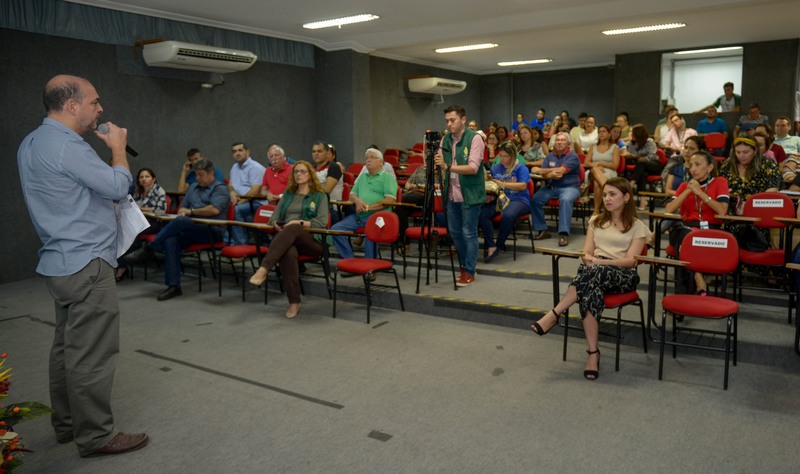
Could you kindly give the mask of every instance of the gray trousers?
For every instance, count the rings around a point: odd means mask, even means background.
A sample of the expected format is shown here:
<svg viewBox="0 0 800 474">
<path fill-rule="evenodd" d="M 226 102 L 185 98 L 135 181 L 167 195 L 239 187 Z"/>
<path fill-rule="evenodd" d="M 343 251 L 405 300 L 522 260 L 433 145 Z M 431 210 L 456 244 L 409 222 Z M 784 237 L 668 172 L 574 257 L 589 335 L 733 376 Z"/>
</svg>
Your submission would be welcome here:
<svg viewBox="0 0 800 474">
<path fill-rule="evenodd" d="M 51 421 L 58 439 L 68 439 L 72 434 L 81 455 L 86 455 L 108 444 L 116 435 L 110 401 L 119 345 L 119 309 L 113 268 L 104 260 L 97 258 L 75 274 L 61 277 L 46 277 L 47 286 L 55 304 L 56 326 L 49 364 L 51 404 L 55 411 Z"/>
</svg>

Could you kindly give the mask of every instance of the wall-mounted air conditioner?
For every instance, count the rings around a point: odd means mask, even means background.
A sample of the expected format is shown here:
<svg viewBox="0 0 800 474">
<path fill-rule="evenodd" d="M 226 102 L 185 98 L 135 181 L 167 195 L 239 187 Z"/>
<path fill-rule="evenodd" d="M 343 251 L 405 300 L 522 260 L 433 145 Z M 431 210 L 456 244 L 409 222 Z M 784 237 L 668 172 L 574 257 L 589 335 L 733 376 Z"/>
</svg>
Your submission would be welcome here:
<svg viewBox="0 0 800 474">
<path fill-rule="evenodd" d="M 467 83 L 464 81 L 434 77 L 427 77 L 423 78 L 417 78 L 409 79 L 408 83 L 409 91 L 414 92 L 445 95 L 455 94 L 465 90 Z"/>
<path fill-rule="evenodd" d="M 143 45 L 143 56 L 147 66 L 184 69 L 222 73 L 226 73 L 246 70 L 256 62 L 257 56 L 251 52 L 211 46 L 191 44 L 175 41 L 166 41 Z"/>
</svg>

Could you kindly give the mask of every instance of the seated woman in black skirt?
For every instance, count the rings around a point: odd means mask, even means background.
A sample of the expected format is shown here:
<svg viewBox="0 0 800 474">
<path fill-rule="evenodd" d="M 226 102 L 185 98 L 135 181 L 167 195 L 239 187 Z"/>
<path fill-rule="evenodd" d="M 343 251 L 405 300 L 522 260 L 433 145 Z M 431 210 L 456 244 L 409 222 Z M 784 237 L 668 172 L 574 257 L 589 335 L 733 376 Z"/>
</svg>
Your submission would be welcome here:
<svg viewBox="0 0 800 474">
<path fill-rule="evenodd" d="M 600 214 L 590 220 L 583 249 L 584 253 L 577 275 L 556 307 L 531 325 L 531 329 L 540 336 L 548 333 L 558 322 L 559 315 L 578 302 L 589 353 L 584 373 L 586 379 L 595 380 L 599 377 L 598 323 L 604 309 L 604 295 L 631 291 L 639 284 L 639 277 L 636 270 L 636 257 L 641 254 L 650 235 L 647 225 L 638 219 L 630 183 L 626 178 L 616 177 L 608 180 L 603 187 L 603 207 Z"/>
</svg>

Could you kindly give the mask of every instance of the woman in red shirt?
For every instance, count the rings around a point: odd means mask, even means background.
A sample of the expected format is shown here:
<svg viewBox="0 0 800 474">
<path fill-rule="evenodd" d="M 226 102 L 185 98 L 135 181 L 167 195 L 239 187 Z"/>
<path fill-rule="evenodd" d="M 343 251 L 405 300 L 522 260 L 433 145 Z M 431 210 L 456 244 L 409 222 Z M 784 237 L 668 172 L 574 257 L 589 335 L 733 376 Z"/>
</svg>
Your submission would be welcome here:
<svg viewBox="0 0 800 474">
<path fill-rule="evenodd" d="M 707 151 L 698 151 L 691 156 L 689 163 L 689 170 L 692 180 L 681 183 L 672 199 L 665 207 L 666 212 L 672 213 L 679 212 L 683 219 L 683 226 L 673 227 L 670 234 L 670 243 L 675 247 L 679 258 L 680 252 L 680 244 L 684 236 L 693 228 L 720 228 L 722 221 L 715 216 L 727 214 L 729 201 L 729 188 L 727 180 L 723 177 L 717 176 L 716 161 Z M 707 293 L 707 285 L 701 273 L 695 273 L 696 293 L 701 294 Z"/>
</svg>

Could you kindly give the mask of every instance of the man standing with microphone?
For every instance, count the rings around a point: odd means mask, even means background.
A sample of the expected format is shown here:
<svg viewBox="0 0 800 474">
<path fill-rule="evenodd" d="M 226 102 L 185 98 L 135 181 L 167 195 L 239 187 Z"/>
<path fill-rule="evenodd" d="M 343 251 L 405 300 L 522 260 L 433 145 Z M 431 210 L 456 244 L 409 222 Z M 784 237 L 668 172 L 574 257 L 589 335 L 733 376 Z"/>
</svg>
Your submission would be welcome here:
<svg viewBox="0 0 800 474">
<path fill-rule="evenodd" d="M 40 260 L 36 271 L 45 277 L 48 289 L 55 302 L 55 334 L 49 361 L 51 403 L 54 409 L 52 424 L 59 444 L 74 440 L 82 457 L 125 453 L 142 447 L 149 441 L 146 434 L 119 433 L 114 424 L 110 401 L 119 343 L 119 310 L 114 273 L 117 256 L 117 227 L 113 201 L 126 198 L 132 179 L 126 156 L 127 130 L 108 122 L 107 134 L 97 132 L 97 119 L 103 110 L 96 90 L 86 79 L 58 74 L 45 85 L 43 100 L 47 115 L 42 124 L 21 142 L 17 158 L 24 198 L 34 225 L 43 245 L 39 252 Z M 105 163 L 81 136 L 91 131 L 103 141 L 112 151 L 111 167 Z"/>
</svg>

